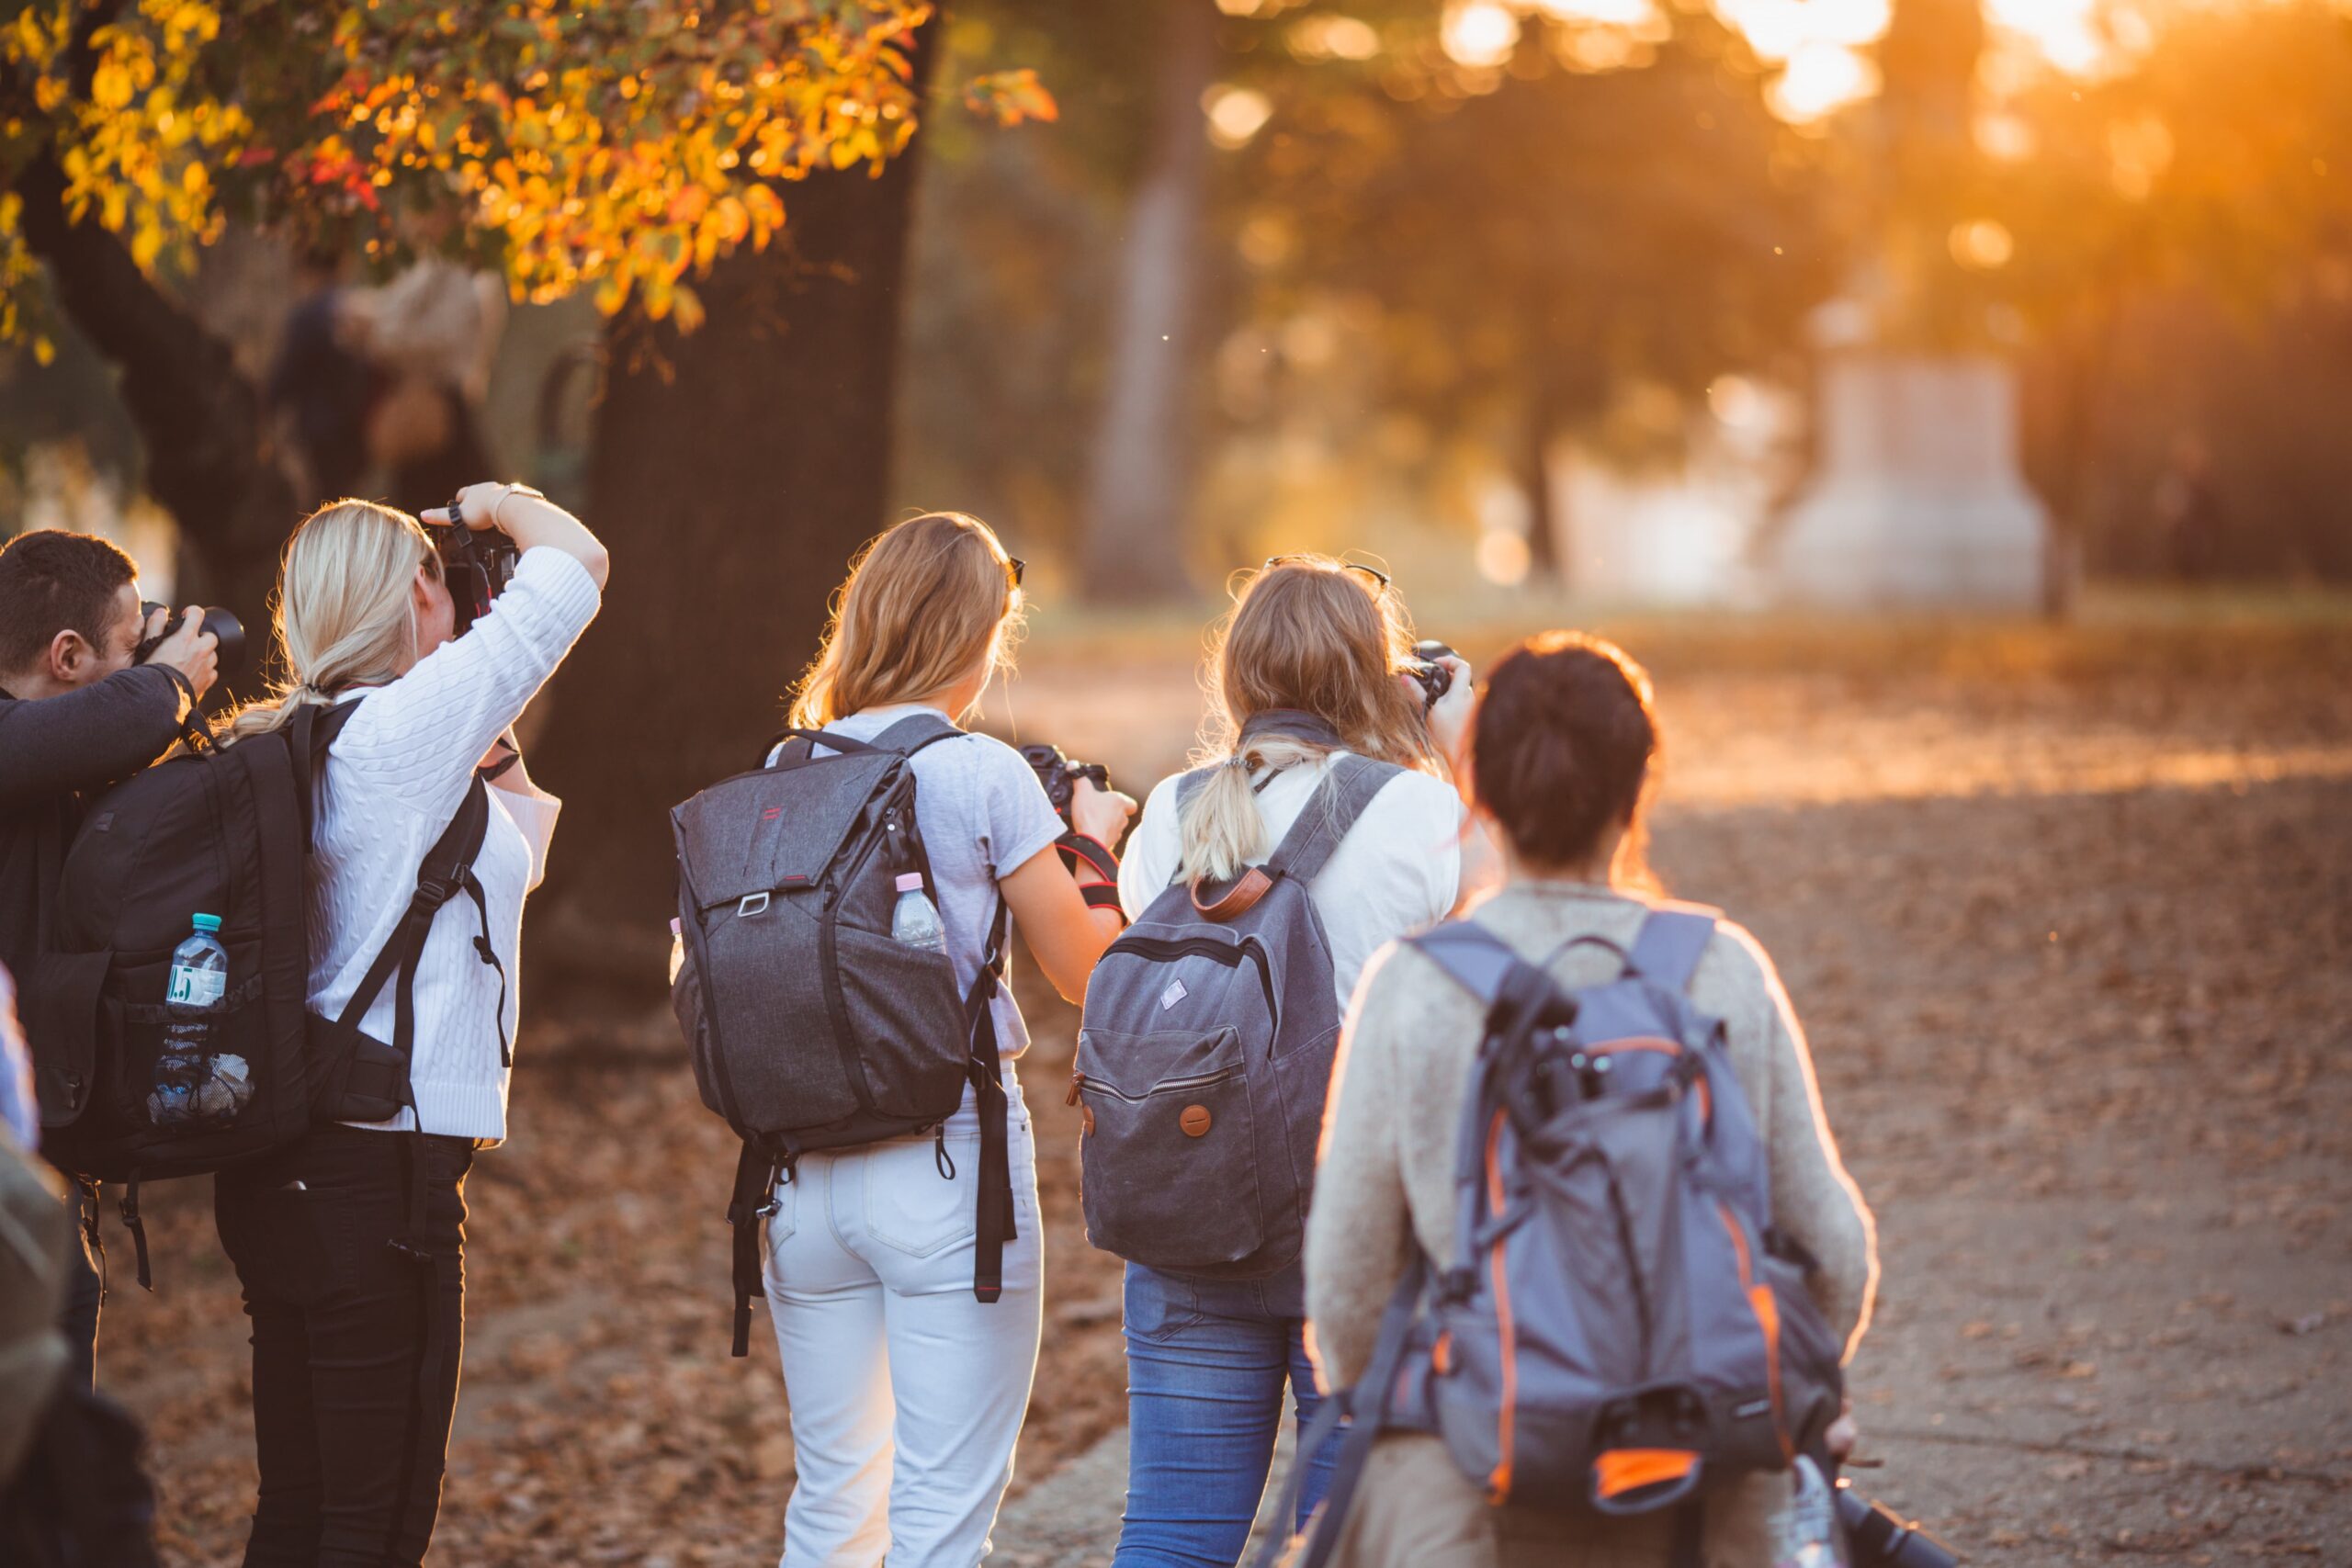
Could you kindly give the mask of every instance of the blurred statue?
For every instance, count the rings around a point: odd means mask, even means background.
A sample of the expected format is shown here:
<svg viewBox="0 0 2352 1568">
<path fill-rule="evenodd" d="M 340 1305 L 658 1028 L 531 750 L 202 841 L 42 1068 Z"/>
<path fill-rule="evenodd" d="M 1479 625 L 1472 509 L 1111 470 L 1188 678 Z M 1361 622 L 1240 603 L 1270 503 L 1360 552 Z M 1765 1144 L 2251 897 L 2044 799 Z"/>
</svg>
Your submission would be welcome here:
<svg viewBox="0 0 2352 1568">
<path fill-rule="evenodd" d="M 1815 422 L 1819 454 L 1812 476 L 1785 515 L 1776 562 L 1783 599 L 1853 608 L 1921 607 L 2030 612 L 2052 608 L 2054 582 L 2047 512 L 2025 482 L 2018 453 L 2019 404 L 2014 370 L 2000 355 L 1984 283 L 1958 264 L 1955 235 L 1976 216 L 1960 205 L 1978 152 L 1972 131 L 1977 69 L 1985 34 L 1978 0 L 1899 0 L 1879 51 L 1884 91 L 1862 113 L 1877 156 L 1877 243 L 1839 299 L 1816 314 Z"/>
</svg>

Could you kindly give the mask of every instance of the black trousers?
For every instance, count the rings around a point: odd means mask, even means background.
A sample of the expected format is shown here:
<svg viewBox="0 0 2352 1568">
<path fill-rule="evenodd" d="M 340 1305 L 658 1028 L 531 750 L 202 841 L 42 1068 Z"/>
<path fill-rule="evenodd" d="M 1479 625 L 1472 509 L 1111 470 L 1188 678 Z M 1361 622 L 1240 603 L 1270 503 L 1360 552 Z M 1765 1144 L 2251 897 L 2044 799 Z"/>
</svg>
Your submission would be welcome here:
<svg viewBox="0 0 2352 1568">
<path fill-rule="evenodd" d="M 474 1154 L 471 1141 L 328 1126 L 259 1162 L 216 1177 L 216 1225 L 243 1287 L 252 1334 L 259 1496 L 243 1562 L 247 1568 L 384 1568 L 422 1562 L 435 1522 L 463 1346 L 463 1183 Z M 423 1180 L 421 1224 L 414 1213 L 417 1180 Z"/>
</svg>

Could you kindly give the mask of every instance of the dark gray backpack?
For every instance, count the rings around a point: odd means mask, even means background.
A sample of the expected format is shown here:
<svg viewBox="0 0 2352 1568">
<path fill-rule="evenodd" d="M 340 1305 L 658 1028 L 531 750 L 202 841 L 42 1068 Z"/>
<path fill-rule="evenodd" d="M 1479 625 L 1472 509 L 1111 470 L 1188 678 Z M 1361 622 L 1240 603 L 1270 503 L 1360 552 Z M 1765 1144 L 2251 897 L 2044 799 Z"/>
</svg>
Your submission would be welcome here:
<svg viewBox="0 0 2352 1568">
<path fill-rule="evenodd" d="M 907 1133 L 940 1129 L 973 1085 L 981 1128 L 974 1293 L 986 1303 L 1001 1294 L 1002 1243 L 1014 1235 L 1003 1085 L 990 1004 L 1002 973 L 1008 912 L 999 898 L 983 965 L 969 994 L 959 994 L 948 954 L 899 943 L 890 933 L 899 874 L 918 872 L 935 908 L 940 903 L 917 823 L 914 753 L 963 732 L 936 714 L 916 714 L 865 742 L 831 732 L 792 729 L 773 763 L 711 785 L 672 811 L 684 958 L 672 994 L 703 1099 L 743 1140 L 729 1215 L 734 1229 L 734 1355 L 747 1354 L 751 1298 L 762 1293 L 758 1226 L 803 1153 L 862 1145 Z"/>
<path fill-rule="evenodd" d="M 1151 1268 L 1212 1278 L 1262 1278 L 1297 1259 L 1340 1021 L 1329 942 L 1308 886 L 1377 792 L 1403 769 L 1341 752 L 1271 858 L 1220 890 L 1178 884 L 1164 891 L 1104 953 L 1090 980 L 1070 1095 L 1085 1107 L 1081 1145 L 1082 1206 L 1091 1244 Z M 1206 778 L 1196 773 L 1180 784 L 1180 803 Z"/>
<path fill-rule="evenodd" d="M 1804 1286 L 1811 1260 L 1770 1227 L 1765 1155 L 1717 1021 L 1700 1014 L 1682 993 L 1716 928 L 1713 913 L 1680 907 L 1652 910 L 1615 980 L 1569 992 L 1475 921 L 1453 921 L 1412 942 L 1489 1009 L 1458 1136 L 1456 1257 L 1416 1259 L 1392 1300 L 1363 1377 L 1300 1445 L 1311 1453 L 1347 1405 L 1354 1416 L 1306 1564 L 1320 1563 L 1334 1546 L 1365 1456 L 1383 1427 L 1435 1430 L 1460 1469 L 1494 1502 L 1616 1516 L 1683 1508 L 1683 1558 L 1695 1552 L 1699 1500 L 1708 1483 L 1747 1472 L 1783 1470 L 1799 1452 L 1816 1455 L 1841 1404 L 1840 1348 Z"/>
</svg>

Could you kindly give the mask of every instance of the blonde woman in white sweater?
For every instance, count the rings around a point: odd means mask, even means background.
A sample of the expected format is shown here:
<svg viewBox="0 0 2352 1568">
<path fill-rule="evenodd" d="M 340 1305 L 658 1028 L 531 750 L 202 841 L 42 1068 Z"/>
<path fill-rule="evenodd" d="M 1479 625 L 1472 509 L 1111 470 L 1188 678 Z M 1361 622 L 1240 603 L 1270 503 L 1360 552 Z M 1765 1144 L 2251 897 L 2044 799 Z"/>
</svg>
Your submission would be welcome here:
<svg viewBox="0 0 2352 1568">
<path fill-rule="evenodd" d="M 1610 945 L 1627 950 L 1650 908 L 1641 899 L 1643 818 L 1657 734 L 1647 677 L 1614 646 L 1565 632 L 1534 638 L 1496 664 L 1472 725 L 1475 808 L 1505 842 L 1510 878 L 1472 917 L 1570 987 L 1613 974 Z M 1455 1130 L 1483 1031 L 1483 1009 L 1418 949 L 1396 945 L 1374 959 L 1353 1001 L 1334 1077 L 1306 1247 L 1306 1294 L 1317 1359 L 1327 1387 L 1345 1386 L 1363 1371 L 1385 1304 L 1415 1247 L 1438 1258 L 1456 1251 Z M 1743 929 L 1722 920 L 1688 987 L 1699 1011 L 1724 1021 L 1731 1062 L 1766 1145 L 1772 1224 L 1819 1261 L 1807 1285 L 1849 1356 L 1867 1325 L 1876 1276 L 1873 1224 L 1830 1136 L 1804 1037 L 1767 954 Z M 1667 1568 L 1673 1516 L 1613 1519 L 1488 1503 L 1432 1434 L 1395 1433 L 1376 1443 L 1333 1561 L 1361 1568 Z M 1772 1560 L 1763 1527 L 1775 1477 L 1755 1474 L 1709 1497 L 1703 1518 L 1706 1568 L 1761 1568 Z M 1841 1456 L 1855 1438 L 1850 1418 L 1839 1419 L 1826 1436 Z"/>
<path fill-rule="evenodd" d="M 517 1002 L 515 962 L 525 896 L 540 879 L 560 802 L 534 785 L 504 738 L 595 614 L 607 572 L 606 551 L 578 520 L 523 486 L 470 485 L 457 502 L 467 527 L 503 529 L 522 550 L 512 581 L 462 635 L 439 555 L 417 518 L 367 502 L 339 501 L 307 517 L 286 547 L 276 628 L 289 684 L 236 716 L 228 739 L 278 727 L 300 708 L 350 705 L 315 780 L 309 998 L 314 1028 L 407 1048 L 408 1102 L 381 1122 L 319 1126 L 296 1144 L 216 1179 L 216 1220 L 251 1316 L 259 1497 L 243 1563 L 350 1568 L 421 1562 L 434 1527 L 458 1378 L 462 1325 L 463 1184 L 476 1149 L 502 1141 Z M 410 908 L 422 862 L 468 800 L 478 773 L 488 779 L 486 819 L 468 885 L 431 919 L 406 996 L 396 974 L 355 1019 L 350 1005 Z"/>
</svg>

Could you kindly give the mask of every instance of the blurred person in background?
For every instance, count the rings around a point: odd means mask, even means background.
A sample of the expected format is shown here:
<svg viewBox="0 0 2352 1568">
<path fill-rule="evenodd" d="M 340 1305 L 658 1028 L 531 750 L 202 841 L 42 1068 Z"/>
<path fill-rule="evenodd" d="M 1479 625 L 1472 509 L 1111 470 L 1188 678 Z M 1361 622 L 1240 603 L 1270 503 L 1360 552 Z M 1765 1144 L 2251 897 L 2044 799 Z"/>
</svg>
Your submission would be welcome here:
<svg viewBox="0 0 2352 1568">
<path fill-rule="evenodd" d="M 1409 769 L 1376 794 L 1307 889 L 1329 942 L 1339 1001 L 1343 1008 L 1363 965 L 1381 945 L 1439 922 L 1493 873 L 1487 844 L 1466 829 L 1466 806 L 1445 770 L 1471 708 L 1470 667 L 1451 656 L 1452 686 L 1432 707 L 1411 674 L 1413 636 L 1403 603 L 1382 573 L 1324 557 L 1279 557 L 1249 579 L 1214 643 L 1209 680 L 1210 778 L 1179 807 L 1181 773 L 1160 782 L 1148 800 L 1120 870 L 1122 903 L 1133 919 L 1178 880 L 1223 882 L 1266 860 L 1317 791 L 1336 754 L 1350 751 Z M 1129 1479 L 1114 1567 L 1231 1565 L 1240 1559 L 1271 1470 L 1286 1385 L 1302 1432 L 1320 1404 L 1305 1345 L 1304 1279 L 1298 1264 L 1261 1280 L 1199 1280 L 1128 1262 L 1123 1300 L 1131 1418 Z M 1320 1500 L 1334 1455 L 1318 1453 L 1299 1506 L 1301 1522 Z"/>
<path fill-rule="evenodd" d="M 290 310 L 265 386 L 265 407 L 282 423 L 288 444 L 301 468 L 299 491 L 306 506 L 359 492 L 368 463 L 367 432 L 375 378 L 368 360 L 345 343 L 345 292 L 341 284 L 341 258 L 331 251 L 313 249 L 303 252 L 297 267 L 298 301 Z M 435 499 L 447 500 L 454 486 Z"/>
<path fill-rule="evenodd" d="M 28 976 L 45 944 L 63 862 L 90 795 L 152 762 L 176 741 L 218 673 L 215 637 L 200 630 L 201 611 L 191 607 L 143 663 L 131 662 L 143 637 L 164 630 L 167 612 L 143 616 L 133 560 L 110 542 L 92 536 L 43 529 L 19 536 L 0 549 L 0 964 Z M 77 1180 L 73 1197 L 84 1241 L 76 1251 L 64 1306 L 75 1378 L 85 1387 L 95 1383 L 96 1338 L 103 1292 L 96 1183 Z"/>
<path fill-rule="evenodd" d="M 1472 917 L 1568 987 L 1607 979 L 1646 918 L 1645 808 L 1657 730 L 1647 676 L 1613 645 L 1561 632 L 1533 638 L 1496 664 L 1476 711 L 1471 768 L 1476 810 L 1505 843 L 1509 879 Z M 1422 952 L 1398 944 L 1373 960 L 1350 1013 L 1328 1110 L 1304 1269 L 1315 1352 L 1327 1388 L 1347 1387 L 1364 1369 L 1391 1295 L 1417 1246 L 1433 1258 L 1457 1257 L 1457 1130 L 1486 1024 L 1486 1009 Z M 1773 1225 L 1819 1260 L 1808 1289 L 1850 1356 L 1868 1322 L 1877 1273 L 1872 1218 L 1843 1166 L 1822 1109 L 1806 1043 L 1770 959 L 1744 929 L 1722 920 L 1688 987 L 1694 1007 L 1724 1023 L 1733 1066 L 1767 1147 Z M 1672 1554 L 1673 1512 L 1614 1520 L 1489 1504 L 1432 1433 L 1390 1432 L 1377 1439 L 1338 1543 L 1338 1562 L 1362 1568 L 1666 1568 Z M 1758 1472 L 1707 1498 L 1703 1558 L 1710 1566 L 1771 1562 L 1767 1517 L 1787 1477 Z M 1830 1428 L 1829 1448 L 1840 1457 L 1854 1441 L 1849 1417 Z"/>
<path fill-rule="evenodd" d="M 412 513 L 440 505 L 475 476 L 494 469 L 482 433 L 482 410 L 507 314 L 506 288 L 499 277 L 429 254 L 382 287 L 345 290 L 338 310 L 345 332 L 375 367 L 382 381 L 366 421 L 368 454 L 392 504 Z M 418 249 L 427 252 L 446 237 L 450 220 L 445 212 L 413 220 Z"/>
</svg>

